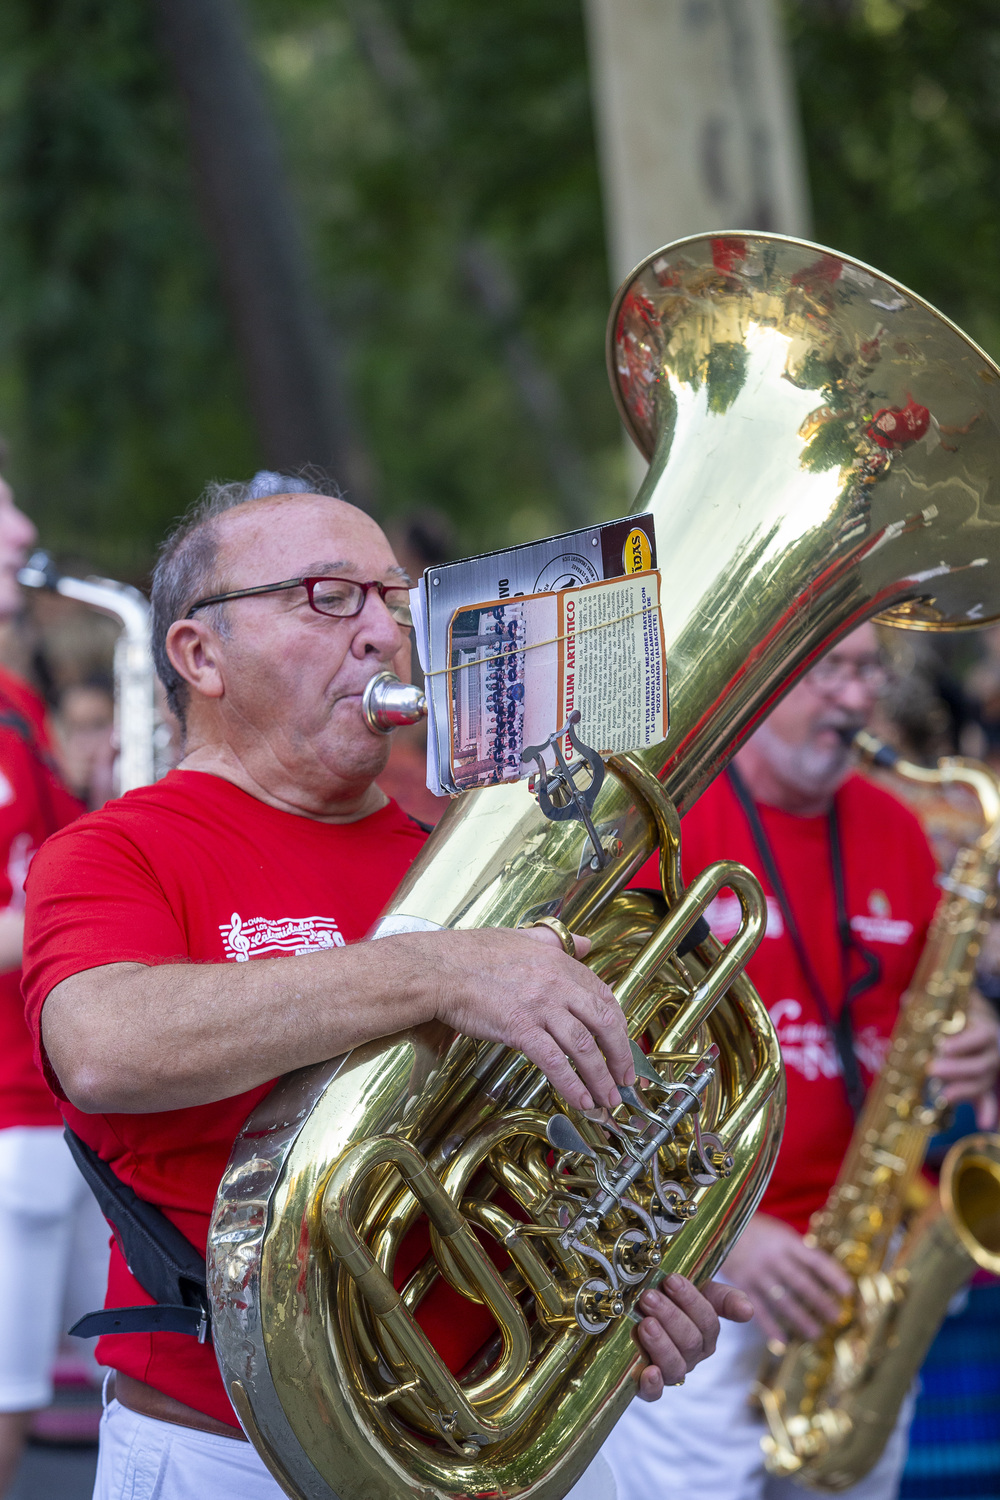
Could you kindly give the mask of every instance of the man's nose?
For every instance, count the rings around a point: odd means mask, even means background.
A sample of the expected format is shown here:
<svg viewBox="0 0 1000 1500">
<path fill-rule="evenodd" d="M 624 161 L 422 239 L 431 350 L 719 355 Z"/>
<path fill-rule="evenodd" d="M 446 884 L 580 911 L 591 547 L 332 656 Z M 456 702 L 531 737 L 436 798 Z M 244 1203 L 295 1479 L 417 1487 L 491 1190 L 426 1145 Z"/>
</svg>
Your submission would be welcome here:
<svg viewBox="0 0 1000 1500">
<path fill-rule="evenodd" d="M 864 682 L 857 672 L 852 672 L 839 683 L 836 694 L 836 700 L 841 707 L 852 714 L 865 718 L 872 712 L 878 695 L 877 690 L 870 684 Z"/>
<path fill-rule="evenodd" d="M 376 654 L 387 660 L 398 652 L 405 638 L 404 630 L 393 617 L 376 589 L 368 589 L 362 610 L 357 617 L 357 628 L 354 635 L 352 647 L 356 655 Z"/>
</svg>

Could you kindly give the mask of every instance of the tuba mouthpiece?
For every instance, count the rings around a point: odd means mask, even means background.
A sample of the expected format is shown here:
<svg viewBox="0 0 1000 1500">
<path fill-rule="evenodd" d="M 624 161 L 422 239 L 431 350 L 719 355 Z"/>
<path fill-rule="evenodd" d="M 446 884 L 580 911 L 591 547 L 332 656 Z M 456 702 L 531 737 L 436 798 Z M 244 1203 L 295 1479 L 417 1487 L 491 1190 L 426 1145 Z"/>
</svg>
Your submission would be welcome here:
<svg viewBox="0 0 1000 1500">
<path fill-rule="evenodd" d="M 383 672 L 371 679 L 364 691 L 362 699 L 362 712 L 369 727 L 374 733 L 385 734 L 400 726 L 416 723 L 427 716 L 427 704 L 425 694 L 414 686 L 402 683 L 393 673 Z"/>
</svg>

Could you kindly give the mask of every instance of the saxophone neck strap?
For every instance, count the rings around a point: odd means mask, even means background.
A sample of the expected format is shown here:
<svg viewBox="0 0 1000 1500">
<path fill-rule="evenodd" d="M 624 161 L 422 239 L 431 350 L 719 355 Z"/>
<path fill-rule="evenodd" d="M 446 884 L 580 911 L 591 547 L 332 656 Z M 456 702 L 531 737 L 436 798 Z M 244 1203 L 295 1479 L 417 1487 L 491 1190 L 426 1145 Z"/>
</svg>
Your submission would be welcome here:
<svg viewBox="0 0 1000 1500">
<path fill-rule="evenodd" d="M 794 914 L 772 846 L 763 825 L 757 805 L 735 764 L 731 763 L 725 773 L 746 819 L 763 871 L 777 902 L 801 971 L 836 1051 L 846 1093 L 854 1116 L 859 1116 L 864 1101 L 865 1089 L 855 1048 L 852 1020 L 852 1002 L 879 982 L 881 975 L 880 959 L 859 944 L 851 928 L 848 912 L 842 842 L 835 798 L 828 815 L 828 842 L 836 911 L 838 942 L 842 959 L 843 996 L 838 1015 L 834 1016 Z M 851 954 L 857 954 L 862 963 L 862 971 L 852 979 L 850 973 Z"/>
</svg>

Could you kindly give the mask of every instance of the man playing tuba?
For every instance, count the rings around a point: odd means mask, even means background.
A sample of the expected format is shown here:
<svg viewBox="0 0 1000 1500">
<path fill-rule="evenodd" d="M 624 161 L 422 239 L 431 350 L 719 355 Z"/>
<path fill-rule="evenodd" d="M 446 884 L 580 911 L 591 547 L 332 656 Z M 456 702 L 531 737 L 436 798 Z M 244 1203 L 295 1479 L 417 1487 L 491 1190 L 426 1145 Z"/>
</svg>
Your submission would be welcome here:
<svg viewBox="0 0 1000 1500">
<path fill-rule="evenodd" d="M 614 1103 L 634 1074 L 624 1021 L 610 990 L 547 935 L 503 930 L 414 934 L 360 944 L 425 840 L 425 833 L 375 786 L 389 747 L 363 720 L 360 695 L 371 678 L 409 654 L 407 581 L 379 527 L 356 508 L 277 475 L 216 488 L 165 544 L 153 582 L 153 633 L 159 673 L 186 733 L 184 760 L 162 782 L 111 803 L 48 843 L 30 879 L 25 994 L 43 1063 L 82 1152 L 127 1207 L 129 1190 L 161 1210 L 184 1244 L 203 1252 L 213 1199 L 237 1132 L 278 1075 L 436 1017 L 457 1030 L 523 1051 L 577 1108 Z M 209 1345 L 198 1340 L 197 1307 L 157 1305 L 116 1245 L 108 1295 L 119 1331 L 101 1341 L 101 1358 L 115 1370 L 115 1394 L 103 1421 L 96 1497 L 106 1500 L 154 1487 L 160 1496 L 277 1500 L 281 1492 L 237 1425 Z M 710 1284 L 700 1291 L 678 1276 L 644 1298 L 638 1337 L 649 1359 L 638 1393 L 651 1401 L 713 1351 L 720 1316 L 746 1320 L 752 1311 L 742 1292 Z M 427 1329 L 445 1360 L 460 1369 L 493 1331 L 489 1316 L 465 1302 L 459 1319 L 445 1302 L 429 1312 Z M 572 1493 L 597 1500 L 614 1494 L 606 1464 L 598 1459 Z"/>
</svg>

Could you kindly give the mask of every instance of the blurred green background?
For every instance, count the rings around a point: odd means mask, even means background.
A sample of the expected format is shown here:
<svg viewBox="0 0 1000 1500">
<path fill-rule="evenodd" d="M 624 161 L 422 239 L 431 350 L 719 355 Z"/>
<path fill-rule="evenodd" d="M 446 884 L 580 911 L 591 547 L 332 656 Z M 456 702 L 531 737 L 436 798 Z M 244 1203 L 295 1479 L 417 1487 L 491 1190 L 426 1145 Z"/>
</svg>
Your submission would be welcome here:
<svg viewBox="0 0 1000 1500">
<path fill-rule="evenodd" d="M 610 296 L 581 7 L 577 0 L 383 0 L 374 36 L 371 10 L 345 0 L 245 0 L 244 14 L 312 262 L 318 302 L 336 335 L 358 443 L 368 459 L 372 504 L 382 519 L 432 505 L 451 518 L 459 551 L 473 551 L 554 531 L 585 517 L 625 511 L 630 499 L 624 451 L 604 372 L 603 333 Z M 0 427 L 10 443 L 9 475 L 49 547 L 142 583 L 163 530 L 210 478 L 244 477 L 265 461 L 220 284 L 217 255 L 200 217 L 183 106 L 159 44 L 149 0 L 7 0 L 0 16 Z M 798 81 L 817 239 L 876 264 L 937 304 L 995 355 L 1000 354 L 1000 13 L 995 0 L 788 0 L 783 14 Z M 541 378 L 548 425 L 528 420 L 526 393 Z"/>
</svg>

